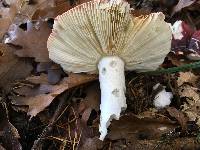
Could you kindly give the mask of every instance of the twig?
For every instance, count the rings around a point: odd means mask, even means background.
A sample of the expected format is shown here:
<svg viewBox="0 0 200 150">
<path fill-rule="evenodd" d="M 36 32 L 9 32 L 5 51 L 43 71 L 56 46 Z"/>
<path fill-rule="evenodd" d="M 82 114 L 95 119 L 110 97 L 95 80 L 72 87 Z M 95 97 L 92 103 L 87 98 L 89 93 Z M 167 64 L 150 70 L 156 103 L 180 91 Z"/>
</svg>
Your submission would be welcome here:
<svg viewBox="0 0 200 150">
<path fill-rule="evenodd" d="M 58 99 L 60 99 L 60 102 L 55 112 L 48 125 L 47 125 L 39 136 L 37 140 L 35 140 L 33 145 L 31 149 L 32 150 L 36 150 L 40 149 L 39 146 L 41 145 L 42 141 L 52 129 L 54 124 L 55 124 L 64 112 L 65 111 L 67 110 L 65 109 L 69 107 L 67 106 L 66 108 L 66 98 L 62 98 L 65 97 L 64 95 Z M 74 90 L 70 97 L 69 96 L 68 101 L 71 99 L 76 91 L 77 90 Z M 64 111 L 63 112 L 63 107 L 65 107 L 64 110 Z"/>
<path fill-rule="evenodd" d="M 80 142 L 80 140 L 82 135 L 82 131 L 81 129 L 79 136 L 78 133 L 78 129 L 79 128 L 75 129 L 74 133 L 74 137 L 72 139 L 71 132 L 71 127 L 70 125 L 72 122 L 73 119 L 73 123 L 75 120 L 76 127 L 78 127 L 77 117 L 73 107 L 71 107 L 73 114 L 74 117 L 73 118 L 71 121 L 68 117 L 68 132 L 64 137 L 61 145 L 59 149 L 60 150 L 64 150 L 66 146 L 67 143 L 70 143 L 72 148 L 72 150 L 76 150 Z"/>
</svg>

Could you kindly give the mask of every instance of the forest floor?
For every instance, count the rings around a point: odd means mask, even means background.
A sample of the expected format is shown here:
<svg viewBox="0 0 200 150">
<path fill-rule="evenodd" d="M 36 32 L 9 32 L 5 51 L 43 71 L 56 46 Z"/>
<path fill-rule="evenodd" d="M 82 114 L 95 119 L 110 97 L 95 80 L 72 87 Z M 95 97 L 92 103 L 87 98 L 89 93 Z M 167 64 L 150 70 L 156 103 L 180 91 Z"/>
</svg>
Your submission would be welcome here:
<svg viewBox="0 0 200 150">
<path fill-rule="evenodd" d="M 48 51 L 46 46 L 46 42 L 51 32 L 55 17 L 78 5 L 88 1 L 60 0 L 0 0 L 0 112 L 0 150 L 42 150 L 62 150 L 66 149 L 93 150 L 152 150 L 156 149 L 165 150 L 195 150 L 200 149 L 200 72 L 198 66 L 193 69 L 188 68 L 185 72 L 149 74 L 147 73 L 126 72 L 126 85 L 127 109 L 121 115 L 120 120 L 113 120 L 108 130 L 108 134 L 103 142 L 98 139 L 100 134 L 98 130 L 99 126 L 100 111 L 99 107 L 100 103 L 100 92 L 98 76 L 94 75 L 65 73 L 60 66 L 49 60 Z M 184 39 L 172 41 L 172 48 L 161 67 L 166 68 L 175 67 L 199 61 L 200 57 L 196 60 L 188 59 L 191 51 L 187 51 L 196 37 L 196 43 L 195 54 L 200 54 L 200 0 L 128 0 L 128 1 L 134 9 L 133 14 L 138 15 L 162 11 L 165 15 L 165 21 L 172 24 L 180 19 L 182 22 Z M 170 105 L 162 109 L 157 109 L 154 105 L 155 96 L 164 89 L 172 93 L 173 97 Z M 160 84 L 157 89 L 152 89 L 156 84 Z"/>
</svg>

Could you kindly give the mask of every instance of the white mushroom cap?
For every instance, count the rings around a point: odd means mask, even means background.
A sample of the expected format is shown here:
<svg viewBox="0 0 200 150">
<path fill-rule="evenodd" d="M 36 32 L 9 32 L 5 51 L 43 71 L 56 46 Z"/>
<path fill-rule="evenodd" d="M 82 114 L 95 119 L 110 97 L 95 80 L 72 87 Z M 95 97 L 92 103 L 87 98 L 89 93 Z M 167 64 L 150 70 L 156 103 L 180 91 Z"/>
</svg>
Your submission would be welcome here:
<svg viewBox="0 0 200 150">
<path fill-rule="evenodd" d="M 112 55 L 120 57 L 125 63 L 125 70 L 131 70 L 142 71 L 155 70 L 163 61 L 166 55 L 170 51 L 172 35 L 169 24 L 164 21 L 165 16 L 161 13 L 153 13 L 149 15 L 136 17 L 132 15 L 130 6 L 127 2 L 119 0 L 113 0 L 109 1 L 101 0 L 99 1 L 92 1 L 79 5 L 59 16 L 55 20 L 53 31 L 50 36 L 47 43 L 50 59 L 61 65 L 65 71 L 73 72 L 77 73 L 82 72 L 97 72 L 97 65 L 102 57 Z"/>
</svg>

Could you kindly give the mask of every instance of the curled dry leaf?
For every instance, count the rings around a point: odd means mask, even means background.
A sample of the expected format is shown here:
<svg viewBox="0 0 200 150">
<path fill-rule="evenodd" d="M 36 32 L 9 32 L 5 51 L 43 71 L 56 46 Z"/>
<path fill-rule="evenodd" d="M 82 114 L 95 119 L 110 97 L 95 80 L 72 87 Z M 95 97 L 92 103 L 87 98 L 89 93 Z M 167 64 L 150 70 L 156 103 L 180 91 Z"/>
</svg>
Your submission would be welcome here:
<svg viewBox="0 0 200 150">
<path fill-rule="evenodd" d="M 55 85 L 45 84 L 41 84 L 32 90 L 29 88 L 20 91 L 20 89 L 16 90 L 15 92 L 19 93 L 17 94 L 28 96 L 26 97 L 14 97 L 12 101 L 12 104 L 19 105 L 25 105 L 29 106 L 28 113 L 31 117 L 36 116 L 39 112 L 43 111 L 46 107 L 50 105 L 50 104 L 56 97 L 57 96 L 66 90 L 67 90 L 74 87 L 91 81 L 96 79 L 96 76 L 92 75 L 78 74 L 69 74 L 69 77 L 65 77 L 59 84 Z M 29 95 L 27 95 L 28 91 L 31 94 Z M 47 79 L 47 74 L 46 77 Z M 33 93 L 30 92 L 32 91 Z"/>
<path fill-rule="evenodd" d="M 48 11 L 50 12 L 46 12 L 50 14 L 52 13 L 51 8 L 54 7 L 55 3 L 54 1 L 56 0 L 35 0 L 31 3 L 25 1 L 23 4 L 21 9 L 19 13 L 26 17 L 27 18 L 32 18 L 32 17 L 36 12 L 37 11 L 41 9 L 42 10 L 46 8 L 48 8 Z M 36 19 L 40 19 L 39 17 Z"/>
<path fill-rule="evenodd" d="M 185 130 L 187 129 L 187 124 L 188 118 L 183 114 L 184 113 L 180 111 L 173 107 L 169 107 L 168 109 L 167 107 L 167 110 L 171 117 L 173 117 L 178 121 L 184 131 Z"/>
<path fill-rule="evenodd" d="M 54 64 L 48 69 L 48 80 L 50 84 L 57 84 L 61 79 L 63 73 L 64 75 L 64 73 L 61 68 L 60 65 Z"/>
<path fill-rule="evenodd" d="M 43 72 L 47 72 L 50 67 L 52 66 L 52 62 L 41 62 L 37 64 L 36 71 L 39 73 Z"/>
<path fill-rule="evenodd" d="M 6 150 L 1 144 L 0 146 L 0 150 Z"/>
<path fill-rule="evenodd" d="M 61 79 L 62 75 L 64 75 L 64 73 L 60 66 L 61 65 L 56 64 L 52 62 L 42 62 L 38 64 L 36 69 L 38 73 L 44 72 L 48 73 L 48 80 L 50 84 L 54 84 L 58 83 Z"/>
<path fill-rule="evenodd" d="M 86 90 L 86 94 L 87 94 L 83 101 L 82 101 L 84 104 L 86 108 L 96 109 L 94 110 L 98 111 L 99 110 L 100 98 L 100 88 L 98 84 L 99 83 L 95 83 L 89 86 L 88 87 Z"/>
<path fill-rule="evenodd" d="M 21 60 L 14 55 L 13 52 L 15 50 L 8 46 L 4 44 L 0 44 L 0 79 L 1 77 L 0 83 L 0 87 L 4 89 L 4 90 L 8 92 L 10 90 L 11 84 L 13 81 L 26 78 L 31 72 L 32 70 L 32 66 L 29 62 Z"/>
<path fill-rule="evenodd" d="M 114 140 L 121 139 L 125 139 L 131 142 L 135 140 L 141 139 L 156 139 L 160 138 L 162 134 L 167 133 L 176 127 L 175 126 L 175 125 L 169 121 L 165 119 L 161 120 L 160 119 L 148 118 L 139 118 L 133 115 L 129 114 L 130 115 L 125 115 L 121 117 L 119 121 L 113 121 L 110 128 L 111 131 L 110 132 L 108 135 L 109 139 Z"/>
<path fill-rule="evenodd" d="M 0 17 L 1 15 L 0 20 L 0 40 L 2 40 L 3 36 L 7 31 L 9 27 L 12 23 L 14 19 L 21 7 L 20 7 L 22 3 L 22 0 L 3 0 L 5 1 L 0 1 Z"/>
<path fill-rule="evenodd" d="M 48 62 L 49 60 L 47 46 L 46 47 L 48 37 L 51 31 L 51 30 L 48 26 L 47 22 L 39 20 L 37 23 L 27 22 L 27 30 L 25 30 L 25 31 L 18 26 L 14 24 L 11 26 L 8 33 L 9 33 L 9 37 L 6 39 L 6 43 L 7 43 L 15 45 L 23 47 L 15 52 L 17 56 L 22 57 L 31 57 L 35 58 L 35 61 L 38 62 Z"/>
<path fill-rule="evenodd" d="M 199 78 L 199 77 L 195 75 L 191 72 L 180 72 L 179 75 L 177 82 L 178 86 L 181 86 L 185 83 L 189 83 L 193 86 L 195 86 L 198 78 Z"/>
<path fill-rule="evenodd" d="M 79 150 L 93 150 L 102 149 L 103 147 L 103 142 L 100 141 L 96 135 L 95 137 L 91 138 L 87 138 L 84 142 L 82 146 L 79 147 Z"/>
<path fill-rule="evenodd" d="M 186 98 L 186 102 L 182 105 L 182 111 L 188 116 L 190 121 L 195 121 L 198 126 L 200 126 L 200 108 L 199 110 L 200 106 L 200 96 L 197 88 L 193 87 L 189 85 L 184 85 L 179 88 L 179 93 L 180 97 L 182 97 Z"/>
<path fill-rule="evenodd" d="M 86 88 L 85 93 L 86 91 L 86 96 L 80 103 L 78 110 L 78 112 L 82 114 L 82 117 L 81 118 L 84 123 L 87 124 L 87 122 L 91 114 L 92 110 L 95 110 L 97 112 L 99 111 L 100 101 L 100 91 L 98 83 L 94 83 L 90 85 Z"/>
<path fill-rule="evenodd" d="M 71 8 L 72 8 L 69 3 L 71 2 L 64 0 L 36 0 L 35 3 L 31 4 L 32 5 L 26 4 L 22 7 L 21 14 L 26 14 L 27 16 L 33 20 L 37 20 L 42 18 L 43 19 L 50 18 L 54 18 L 59 15 L 65 12 Z"/>
<path fill-rule="evenodd" d="M 178 90 L 179 94 L 181 98 L 185 98 L 185 100 L 186 100 L 182 106 L 182 110 L 188 117 L 190 121 L 196 121 L 197 125 L 199 125 L 200 127 L 200 118 L 199 116 L 200 112 L 199 107 L 200 109 L 200 94 L 198 90 L 198 84 L 197 84 L 199 77 L 190 72 L 186 72 L 184 73 L 180 73 L 180 77 L 179 77 L 177 82 L 179 87 Z"/>
<path fill-rule="evenodd" d="M 78 4 L 79 4 L 90 1 L 91 0 L 79 0 L 78 2 L 73 1 L 59 0 L 54 0 L 54 3 L 50 8 L 47 4 L 46 7 L 39 7 L 32 16 L 31 18 L 34 20 L 36 20 L 40 18 L 44 19 L 49 18 L 54 18 L 59 15 L 60 15 L 70 9 L 74 7 Z"/>
<path fill-rule="evenodd" d="M 19 134 L 17 130 L 10 122 L 8 118 L 8 111 L 5 104 L 4 103 L 0 103 L 0 135 L 1 143 L 5 149 L 20 150 L 22 150 L 22 147 L 18 140 L 20 138 Z M 0 148 L 1 150 L 1 145 Z"/>
<path fill-rule="evenodd" d="M 31 76 L 26 78 L 26 80 L 34 84 L 48 84 L 48 80 L 46 74 L 43 73 L 39 76 Z"/>
<path fill-rule="evenodd" d="M 179 0 L 178 4 L 173 8 L 173 10 L 172 15 L 173 15 L 177 12 L 184 8 L 189 6 L 195 2 L 197 0 Z"/>
</svg>

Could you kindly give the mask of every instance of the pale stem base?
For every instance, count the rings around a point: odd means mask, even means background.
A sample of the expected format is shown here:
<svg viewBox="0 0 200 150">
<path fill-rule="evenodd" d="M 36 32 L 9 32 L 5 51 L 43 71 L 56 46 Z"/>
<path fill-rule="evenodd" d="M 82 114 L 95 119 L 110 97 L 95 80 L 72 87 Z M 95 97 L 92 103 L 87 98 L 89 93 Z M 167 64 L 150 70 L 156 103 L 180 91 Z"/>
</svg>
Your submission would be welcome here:
<svg viewBox="0 0 200 150">
<path fill-rule="evenodd" d="M 110 124 L 110 121 L 113 119 L 119 120 L 120 115 L 121 111 L 126 109 L 127 106 L 126 101 L 125 93 L 126 89 L 125 85 L 124 64 L 123 60 L 116 56 L 108 56 L 101 59 L 98 65 L 99 73 L 99 77 L 101 92 L 101 103 L 100 108 L 101 112 L 100 121 L 99 132 L 101 133 L 100 138 L 100 140 L 103 140 L 107 134 L 107 128 Z"/>
</svg>

